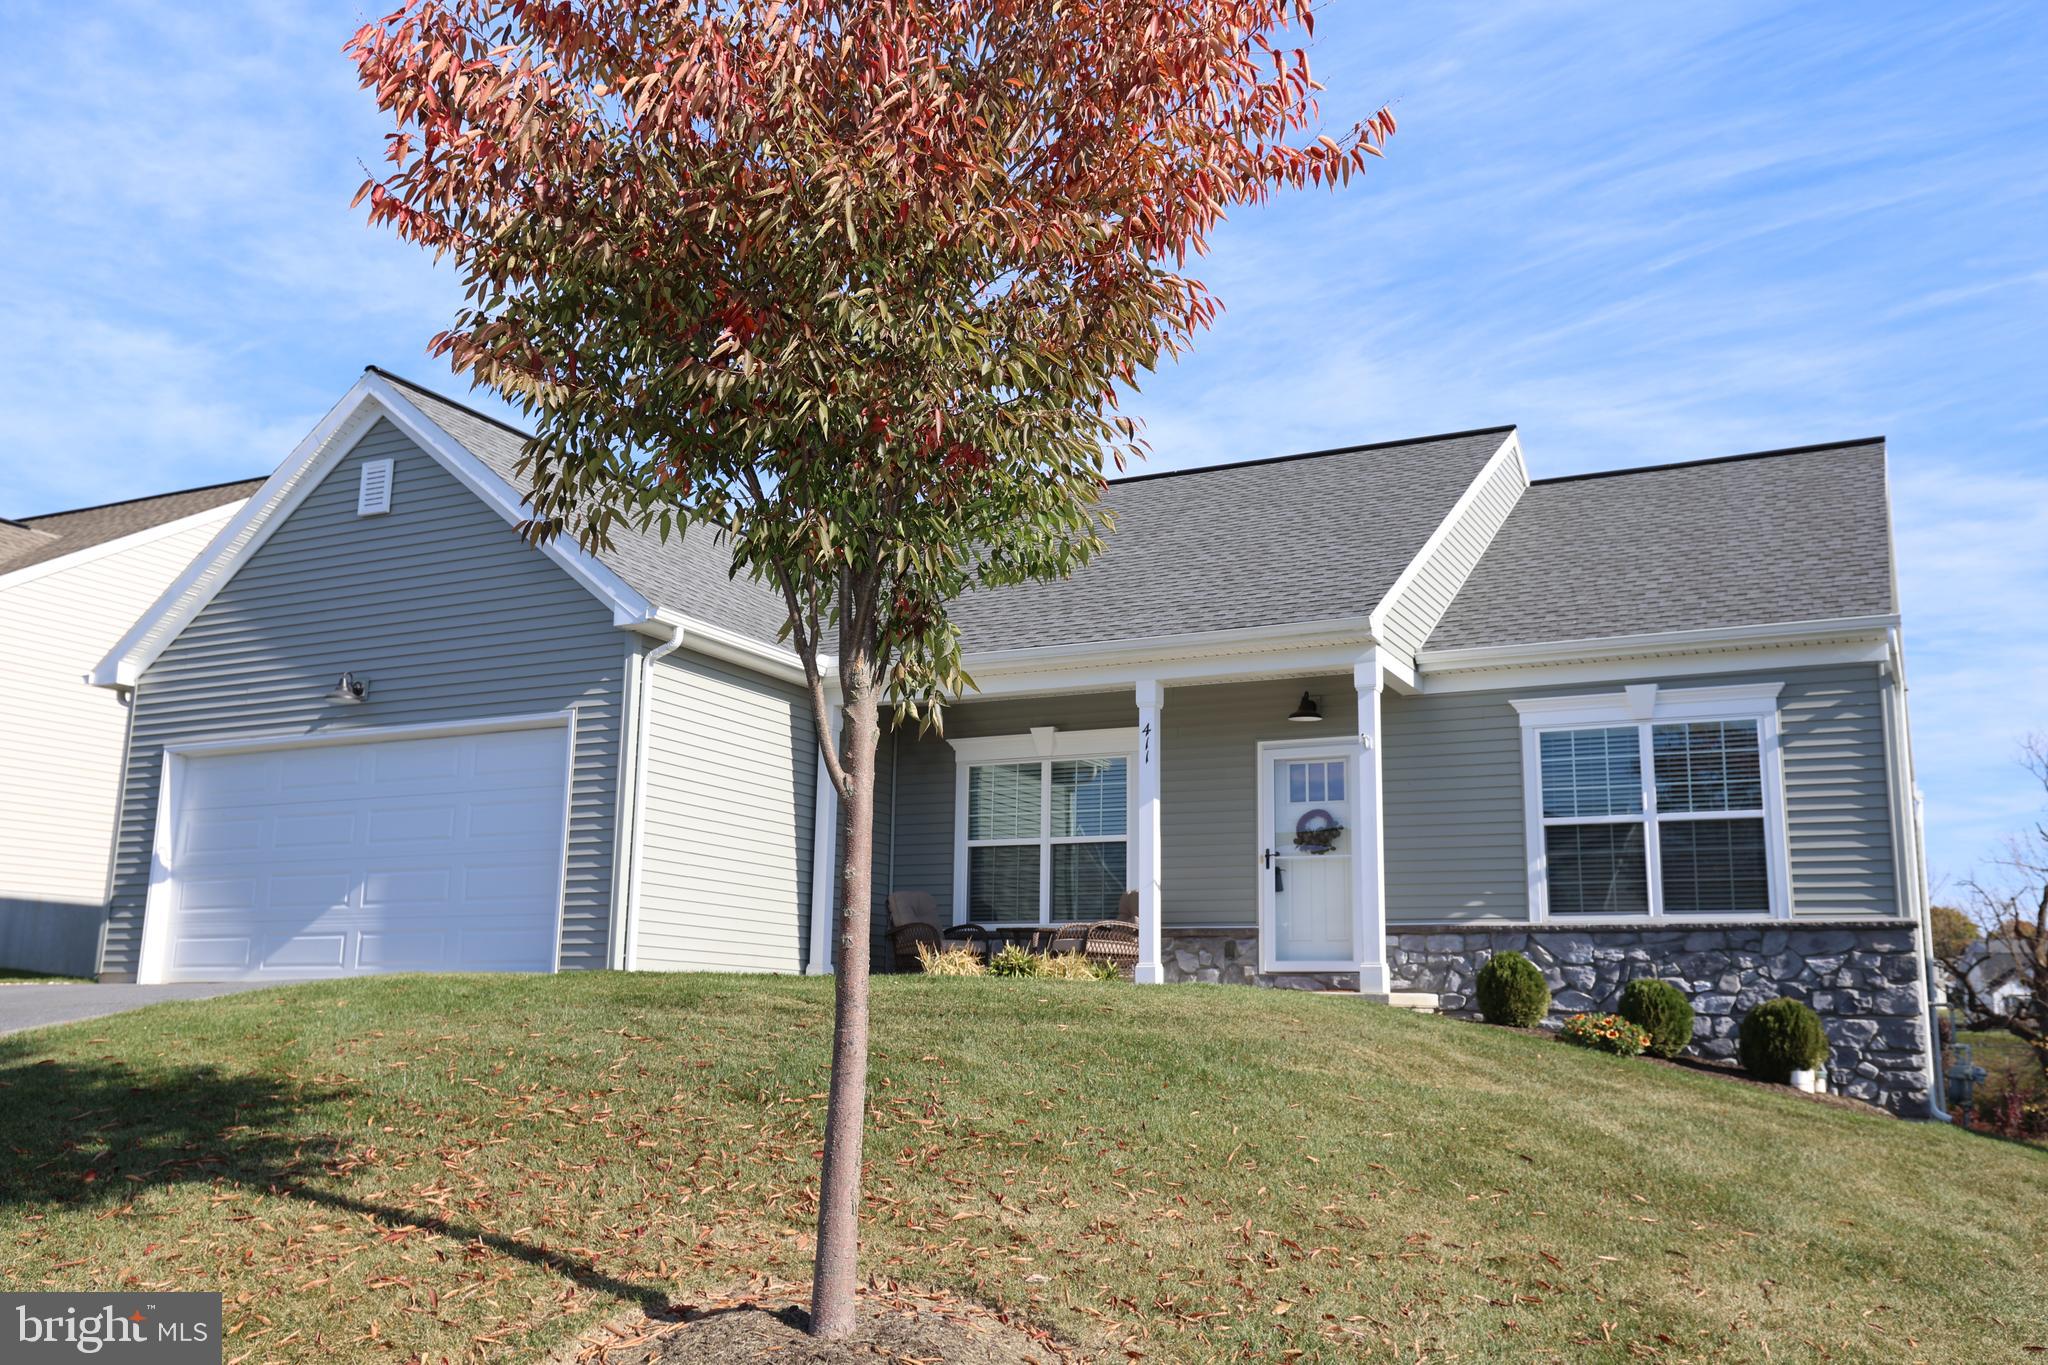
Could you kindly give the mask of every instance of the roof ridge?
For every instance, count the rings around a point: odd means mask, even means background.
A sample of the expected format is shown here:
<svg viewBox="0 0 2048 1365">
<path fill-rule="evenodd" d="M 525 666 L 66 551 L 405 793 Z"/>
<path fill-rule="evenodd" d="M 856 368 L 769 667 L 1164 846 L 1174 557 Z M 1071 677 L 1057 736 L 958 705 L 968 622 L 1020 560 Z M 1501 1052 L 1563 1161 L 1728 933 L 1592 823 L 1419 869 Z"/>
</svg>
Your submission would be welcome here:
<svg viewBox="0 0 2048 1365">
<path fill-rule="evenodd" d="M 525 440 L 532 440 L 533 433 L 490 413 L 374 364 L 367 364 L 365 370 L 413 391 L 425 395 Z"/>
<path fill-rule="evenodd" d="M 17 523 L 38 530 L 32 523 L 72 515 L 222 489 L 245 483 L 262 484 L 269 475 L 259 475 L 253 477 L 227 480 L 212 484 L 186 488 L 74 508 L 69 508 L 20 519 Z"/>
<path fill-rule="evenodd" d="M 1884 446 L 1886 437 L 1874 436 L 1792 446 L 1729 455 L 1547 477 L 1530 481 L 1532 486 L 1593 480 L 1662 471 L 1764 459 L 1873 445 Z"/>
<path fill-rule="evenodd" d="M 1516 424 L 1510 423 L 1478 428 L 1377 441 L 1287 454 L 1224 462 L 1173 470 L 1165 470 L 1129 475 L 1106 481 L 1112 486 L 1144 481 L 1224 471 L 1405 446 L 1426 444 L 1483 435 L 1502 434 L 1516 430 Z"/>
<path fill-rule="evenodd" d="M 1395 439 L 1178 469 L 1135 474 L 1107 480 L 1112 485 L 1345 454 L 1408 445 L 1415 445 L 1516 430 L 1514 423 L 1493 426 Z M 366 371 L 437 400 L 524 439 L 531 439 L 532 433 L 508 421 L 375 364 L 365 365 Z"/>
</svg>

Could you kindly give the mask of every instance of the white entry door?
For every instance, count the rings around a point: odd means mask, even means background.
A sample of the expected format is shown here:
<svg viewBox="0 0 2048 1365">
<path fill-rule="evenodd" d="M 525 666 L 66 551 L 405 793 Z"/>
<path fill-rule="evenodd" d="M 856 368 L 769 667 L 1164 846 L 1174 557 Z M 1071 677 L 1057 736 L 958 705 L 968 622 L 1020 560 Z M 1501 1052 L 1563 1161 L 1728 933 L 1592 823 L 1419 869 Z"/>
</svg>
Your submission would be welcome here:
<svg viewBox="0 0 2048 1365">
<path fill-rule="evenodd" d="M 1261 749 L 1260 796 L 1261 840 L 1259 875 L 1262 960 L 1268 969 L 1336 969 L 1356 966 L 1353 855 L 1357 758 L 1355 750 L 1288 747 Z"/>
<path fill-rule="evenodd" d="M 161 849 L 164 891 L 151 897 L 150 915 L 165 921 L 145 927 L 145 980 L 301 979 L 405 971 L 550 971 L 555 965 L 562 882 L 569 729 L 553 724 L 542 727 L 176 756 Z"/>
</svg>

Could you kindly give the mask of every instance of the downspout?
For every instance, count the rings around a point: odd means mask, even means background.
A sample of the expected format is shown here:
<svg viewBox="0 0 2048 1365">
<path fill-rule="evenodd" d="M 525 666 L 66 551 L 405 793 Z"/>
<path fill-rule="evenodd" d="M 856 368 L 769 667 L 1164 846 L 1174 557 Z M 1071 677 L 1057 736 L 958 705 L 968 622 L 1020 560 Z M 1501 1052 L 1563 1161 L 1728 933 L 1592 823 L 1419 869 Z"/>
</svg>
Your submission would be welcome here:
<svg viewBox="0 0 2048 1365">
<path fill-rule="evenodd" d="M 1935 1122 L 1952 1123 L 1953 1117 L 1944 1104 L 1946 1080 L 1942 1063 L 1941 1009 L 1947 998 L 1937 974 L 1932 944 L 1932 926 L 1924 850 L 1924 807 L 1912 761 L 1902 632 L 1895 626 L 1888 631 L 1890 650 L 1890 690 L 1894 701 L 1890 707 L 1891 774 L 1898 796 L 1894 805 L 1899 833 L 1906 846 L 1902 869 L 1908 881 L 1902 892 L 1909 896 L 1920 933 L 1921 987 L 1927 1026 L 1929 1083 L 1927 1117 Z"/>
<path fill-rule="evenodd" d="M 683 646 L 685 629 L 678 623 L 669 638 L 642 656 L 635 711 L 633 743 L 634 761 L 632 801 L 628 833 L 622 970 L 636 970 L 639 928 L 645 823 L 648 752 L 651 742 L 651 706 L 655 668 L 659 661 Z"/>
</svg>

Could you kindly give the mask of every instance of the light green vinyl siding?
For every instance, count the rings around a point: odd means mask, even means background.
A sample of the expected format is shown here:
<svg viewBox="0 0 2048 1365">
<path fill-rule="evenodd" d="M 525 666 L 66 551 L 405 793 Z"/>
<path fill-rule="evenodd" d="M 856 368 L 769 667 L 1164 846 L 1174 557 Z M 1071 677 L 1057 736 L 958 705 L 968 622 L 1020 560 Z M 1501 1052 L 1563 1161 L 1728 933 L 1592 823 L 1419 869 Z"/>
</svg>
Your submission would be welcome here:
<svg viewBox="0 0 2048 1365">
<path fill-rule="evenodd" d="M 142 677 L 134 701 L 102 972 L 117 977 L 134 973 L 148 887 L 163 747 L 168 744 L 575 711 L 576 727 L 561 946 L 563 968 L 604 967 L 610 921 L 626 646 L 607 609 L 394 427 L 381 418 L 256 551 Z M 394 459 L 392 511 L 383 516 L 356 516 L 360 465 L 369 458 Z M 354 707 L 330 702 L 325 695 L 345 669 L 371 680 L 370 700 Z"/>
<path fill-rule="evenodd" d="M 684 650 L 657 660 L 646 721 L 649 725 L 636 964 L 638 968 L 799 972 L 807 957 L 817 754 L 811 707 L 801 688 Z"/>
<path fill-rule="evenodd" d="M 930 893 L 946 916 L 952 914 L 955 756 L 946 739 L 934 734 L 920 735 L 914 726 L 897 732 L 895 745 L 894 840 L 890 888 Z M 1135 727 L 1137 720 L 1134 694 L 1127 692 L 963 702 L 945 709 L 945 736 L 960 738 L 1027 734 L 1034 727 L 1048 726 L 1069 731 Z"/>
<path fill-rule="evenodd" d="M 1390 923 L 1515 921 L 1527 918 L 1527 855 L 1522 792 L 1520 726 L 1510 698 L 1607 694 L 1620 690 L 1618 682 L 1389 697 L 1384 702 L 1387 878 Z M 1805 918 L 1898 914 L 1884 745 L 1881 679 L 1872 664 L 1655 679 L 1668 689 L 1780 680 L 1781 751 L 1794 916 Z"/>
</svg>

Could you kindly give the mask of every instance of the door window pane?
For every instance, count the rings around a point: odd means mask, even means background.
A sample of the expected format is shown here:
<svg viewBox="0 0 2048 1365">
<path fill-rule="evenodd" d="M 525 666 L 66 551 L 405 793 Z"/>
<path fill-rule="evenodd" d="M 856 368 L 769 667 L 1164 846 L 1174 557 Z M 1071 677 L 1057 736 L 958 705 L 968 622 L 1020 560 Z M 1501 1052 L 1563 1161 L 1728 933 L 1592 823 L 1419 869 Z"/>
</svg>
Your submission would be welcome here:
<svg viewBox="0 0 2048 1365">
<path fill-rule="evenodd" d="M 969 902 L 967 919 L 982 923 L 1037 922 L 1039 918 L 1039 890 L 1040 846 L 1035 845 L 969 848 Z"/>
<path fill-rule="evenodd" d="M 1758 723 L 1754 720 L 1660 724 L 1653 728 L 1652 744 L 1658 808 L 1661 812 L 1728 811 L 1754 811 L 1763 809 Z"/>
<path fill-rule="evenodd" d="M 1542 813 L 1546 818 L 1581 818 L 1637 813 L 1642 810 L 1641 768 L 1638 732 L 1633 726 L 1602 729 L 1545 731 L 1540 738 Z"/>
<path fill-rule="evenodd" d="M 1644 828 L 1640 823 L 1558 826 L 1545 829 L 1546 863 L 1550 912 L 1555 915 L 1646 914 L 1649 908 Z"/>
<path fill-rule="evenodd" d="M 968 839 L 973 840 L 1040 837 L 1041 765 L 1029 764 L 974 765 L 969 774 Z"/>
<path fill-rule="evenodd" d="M 1052 889 L 1051 918 L 1055 920 L 1093 920 L 1114 918 L 1126 886 L 1126 845 L 1122 842 L 1058 844 L 1052 847 Z"/>
<path fill-rule="evenodd" d="M 1096 836 L 1122 836 L 1126 831 L 1128 803 L 1127 794 L 1127 761 L 1121 758 L 1054 761 L 1051 766 L 1052 786 L 1052 836 L 1057 837 Z"/>
<path fill-rule="evenodd" d="M 1700 913 L 1763 913 L 1769 910 L 1769 887 L 1763 823 L 1760 819 L 1671 821 L 1660 825 L 1661 885 L 1665 912 L 1673 914 Z"/>
</svg>

